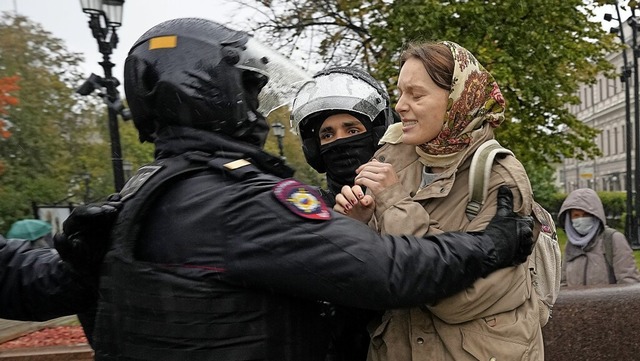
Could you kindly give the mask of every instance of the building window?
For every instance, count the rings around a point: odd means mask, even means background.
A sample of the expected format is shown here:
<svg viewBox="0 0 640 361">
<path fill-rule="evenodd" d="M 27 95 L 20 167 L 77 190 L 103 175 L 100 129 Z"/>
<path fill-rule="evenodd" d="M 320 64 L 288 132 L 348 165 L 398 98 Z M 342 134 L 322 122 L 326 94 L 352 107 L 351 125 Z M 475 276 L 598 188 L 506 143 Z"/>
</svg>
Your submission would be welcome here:
<svg viewBox="0 0 640 361">
<path fill-rule="evenodd" d="M 610 130 L 606 130 L 606 138 L 607 154 L 605 155 L 611 155 L 611 149 L 610 144 L 611 146 Z"/>
<path fill-rule="evenodd" d="M 588 93 L 588 89 L 589 88 L 585 87 L 583 93 L 582 101 L 583 107 L 581 108 L 585 109 L 589 107 L 591 105 L 589 104 L 588 103 L 588 98 L 589 100 Z"/>
<path fill-rule="evenodd" d="M 604 96 L 603 85 L 603 79 L 601 78 L 599 79 L 598 80 L 599 97 L 599 101 L 601 102 L 605 100 Z"/>
<path fill-rule="evenodd" d="M 603 153 L 605 153 L 604 142 L 604 131 L 603 131 L 598 134 L 595 142 L 597 147 L 602 151 L 603 155 L 607 155 Z"/>
<path fill-rule="evenodd" d="M 616 127 L 614 127 L 614 154 L 618 154 L 619 153 L 618 144 L 619 144 L 618 139 L 618 128 Z"/>
</svg>

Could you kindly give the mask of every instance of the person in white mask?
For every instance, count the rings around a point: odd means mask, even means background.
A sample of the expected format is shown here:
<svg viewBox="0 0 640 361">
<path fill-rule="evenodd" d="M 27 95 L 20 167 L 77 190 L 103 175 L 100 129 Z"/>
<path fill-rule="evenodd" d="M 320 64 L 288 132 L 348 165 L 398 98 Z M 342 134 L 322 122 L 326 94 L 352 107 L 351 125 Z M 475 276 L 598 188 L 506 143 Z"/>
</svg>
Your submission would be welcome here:
<svg viewBox="0 0 640 361">
<path fill-rule="evenodd" d="M 562 269 L 562 284 L 568 286 L 634 283 L 640 282 L 640 273 L 637 268 L 632 249 L 624 234 L 606 225 L 606 218 L 603 205 L 599 197 L 595 191 L 589 188 L 576 189 L 569 194 L 561 206 L 558 218 L 558 225 L 564 228 L 568 239 L 563 256 Z"/>
</svg>

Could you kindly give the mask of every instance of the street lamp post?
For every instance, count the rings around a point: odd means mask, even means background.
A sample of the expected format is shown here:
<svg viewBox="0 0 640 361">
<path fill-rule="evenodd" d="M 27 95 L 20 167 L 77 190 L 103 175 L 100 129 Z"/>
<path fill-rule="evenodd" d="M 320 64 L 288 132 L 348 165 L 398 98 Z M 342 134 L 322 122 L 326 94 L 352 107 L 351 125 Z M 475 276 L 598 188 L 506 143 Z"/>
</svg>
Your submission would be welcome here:
<svg viewBox="0 0 640 361">
<path fill-rule="evenodd" d="M 124 160 L 123 163 L 123 171 L 125 179 L 125 181 L 127 181 L 131 178 L 133 167 L 132 163 L 130 161 Z"/>
<path fill-rule="evenodd" d="M 625 178 L 626 192 L 626 207 L 625 230 L 625 236 L 633 243 L 637 240 L 637 234 L 636 223 L 633 216 L 633 190 L 632 175 L 633 171 L 632 164 L 632 156 L 631 151 L 633 143 L 633 138 L 630 104 L 630 93 L 629 80 L 632 70 L 628 62 L 626 49 L 622 50 L 623 65 L 620 79 L 625 85 L 625 109 L 626 167 L 626 174 Z M 626 42 L 623 29 L 623 25 L 620 14 L 619 6 L 616 1 L 615 5 L 617 17 L 619 28 L 611 28 L 611 33 L 617 33 L 622 44 L 626 46 Z M 611 14 L 604 14 L 604 20 L 609 21 L 614 19 Z"/>
<path fill-rule="evenodd" d="M 110 60 L 110 56 L 117 45 L 118 41 L 116 30 L 122 23 L 122 11 L 124 0 L 80 0 L 83 12 L 89 15 L 89 26 L 92 32 L 93 37 L 97 40 L 100 52 L 103 56 L 103 61 L 98 63 L 102 66 L 104 73 L 103 80 L 93 74 L 91 75 L 102 81 L 101 84 L 105 86 L 107 93 L 104 99 L 108 106 L 108 121 L 111 145 L 111 150 L 115 189 L 117 193 L 124 187 L 124 176 L 119 132 L 117 120 L 118 112 L 122 110 L 122 105 L 119 99 L 117 88 L 119 84 L 118 80 L 112 76 L 112 69 L 114 65 Z"/>
<path fill-rule="evenodd" d="M 631 242 L 634 247 L 638 247 L 639 243 L 640 229 L 640 222 L 637 220 L 640 215 L 640 130 L 640 101 L 638 65 L 638 57 L 640 56 L 637 41 L 638 20 L 635 15 L 635 7 L 631 6 L 631 16 L 627 21 L 632 31 L 632 47 L 634 83 L 634 113 L 635 135 L 635 175 L 634 179 L 635 185 L 635 199 L 634 236 L 631 241 Z"/>
<path fill-rule="evenodd" d="M 284 160 L 286 159 L 284 155 L 283 146 L 283 139 L 285 135 L 285 127 L 282 123 L 278 122 L 276 122 L 271 125 L 274 134 L 277 138 L 280 158 Z"/>
</svg>

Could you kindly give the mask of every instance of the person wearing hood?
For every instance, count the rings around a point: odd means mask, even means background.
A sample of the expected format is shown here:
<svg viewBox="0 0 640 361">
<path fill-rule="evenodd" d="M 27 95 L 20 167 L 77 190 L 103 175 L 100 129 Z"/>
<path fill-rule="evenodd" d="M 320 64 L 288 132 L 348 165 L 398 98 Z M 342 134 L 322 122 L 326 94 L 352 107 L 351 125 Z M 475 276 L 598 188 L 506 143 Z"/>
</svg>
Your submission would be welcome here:
<svg viewBox="0 0 640 361">
<path fill-rule="evenodd" d="M 474 219 L 466 210 L 469 199 L 470 166 L 474 153 L 495 142 L 494 130 L 505 120 L 506 104 L 496 80 L 468 50 L 451 41 L 410 43 L 400 56 L 400 72 L 397 81 L 399 96 L 395 109 L 401 117 L 401 122 L 390 126 L 381 141 L 385 144 L 376 152 L 372 161 L 360 167 L 353 187 L 347 187 L 337 196 L 335 210 L 365 222 L 383 234 L 411 233 L 416 235 L 435 234 L 455 230 L 472 231 L 482 229 L 496 211 L 493 202 L 501 186 L 508 186 L 514 194 L 514 210 L 521 215 L 532 215 L 533 194 L 527 174 L 521 163 L 512 155 L 496 156 L 489 173 L 486 202 L 481 204 Z M 460 293 L 436 302 L 415 307 L 389 310 L 382 318 L 381 324 L 373 330 L 369 358 L 373 361 L 400 360 L 456 360 L 543 360 L 544 356 L 541 323 L 544 319 L 527 264 L 501 270 L 478 280 Z M 362 185 L 368 189 L 366 194 L 361 190 Z"/>
<path fill-rule="evenodd" d="M 32 242 L 32 246 L 35 248 L 53 247 L 53 236 L 51 232 L 52 228 L 51 224 L 45 221 L 37 219 L 23 219 L 13 223 L 6 236 L 10 239 L 20 239 Z"/>
<path fill-rule="evenodd" d="M 633 252 L 624 234 L 607 226 L 604 208 L 600 198 L 594 190 L 589 188 L 581 188 L 571 192 L 564 201 L 561 206 L 558 217 L 559 224 L 565 231 L 568 239 L 563 255 L 561 285 L 571 286 L 640 283 L 640 273 L 637 268 Z M 607 259 L 607 252 L 610 252 L 611 265 Z"/>
</svg>

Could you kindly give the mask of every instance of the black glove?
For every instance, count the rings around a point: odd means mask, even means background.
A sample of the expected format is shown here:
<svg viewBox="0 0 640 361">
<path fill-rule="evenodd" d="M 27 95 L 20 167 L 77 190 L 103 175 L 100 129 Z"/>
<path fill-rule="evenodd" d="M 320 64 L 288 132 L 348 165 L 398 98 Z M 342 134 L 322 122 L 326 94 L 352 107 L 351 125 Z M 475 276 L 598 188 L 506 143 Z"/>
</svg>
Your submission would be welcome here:
<svg viewBox="0 0 640 361">
<path fill-rule="evenodd" d="M 63 223 L 63 233 L 57 233 L 54 237 L 54 245 L 63 260 L 78 272 L 91 274 L 97 276 L 102 260 L 109 246 L 109 241 L 111 230 L 122 204 L 118 202 L 106 202 L 79 206 L 74 209 L 67 219 Z"/>
<path fill-rule="evenodd" d="M 513 211 L 513 196 L 509 187 L 503 185 L 499 187 L 497 201 L 497 210 L 496 214 L 487 227 L 481 237 L 488 237 L 494 244 L 494 252 L 493 256 L 495 264 L 500 267 L 514 266 L 523 263 L 532 252 L 534 243 L 533 234 L 533 218 L 529 216 L 523 217 Z"/>
</svg>

